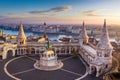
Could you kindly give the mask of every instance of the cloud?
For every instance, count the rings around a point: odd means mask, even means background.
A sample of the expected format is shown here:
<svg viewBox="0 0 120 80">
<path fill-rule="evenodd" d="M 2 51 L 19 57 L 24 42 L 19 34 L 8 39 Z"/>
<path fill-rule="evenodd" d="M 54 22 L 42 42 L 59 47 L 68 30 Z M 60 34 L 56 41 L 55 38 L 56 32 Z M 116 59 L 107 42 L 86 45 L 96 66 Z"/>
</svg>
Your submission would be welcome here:
<svg viewBox="0 0 120 80">
<path fill-rule="evenodd" d="M 91 16 L 103 16 L 97 13 L 101 10 L 87 10 L 85 11 L 80 11 L 80 13 L 84 14 L 82 15 Z"/>
<path fill-rule="evenodd" d="M 0 15 L 0 21 L 3 20 L 10 18 L 9 17 L 5 15 Z"/>
<path fill-rule="evenodd" d="M 35 14 L 42 14 L 52 12 L 57 12 L 68 11 L 72 9 L 72 7 L 70 6 L 61 6 L 63 7 L 59 7 L 51 8 L 47 10 L 35 11 L 31 11 L 28 13 Z"/>
<path fill-rule="evenodd" d="M 95 17 L 93 16 L 98 17 L 120 17 L 119 15 L 115 15 L 107 14 L 101 14 L 99 13 L 104 12 L 104 10 L 106 11 L 106 9 L 96 9 L 97 10 L 90 10 L 80 11 L 81 14 L 85 16 L 88 16 Z"/>
<path fill-rule="evenodd" d="M 0 19 L 7 18 L 7 16 L 5 15 L 0 15 Z"/>
</svg>

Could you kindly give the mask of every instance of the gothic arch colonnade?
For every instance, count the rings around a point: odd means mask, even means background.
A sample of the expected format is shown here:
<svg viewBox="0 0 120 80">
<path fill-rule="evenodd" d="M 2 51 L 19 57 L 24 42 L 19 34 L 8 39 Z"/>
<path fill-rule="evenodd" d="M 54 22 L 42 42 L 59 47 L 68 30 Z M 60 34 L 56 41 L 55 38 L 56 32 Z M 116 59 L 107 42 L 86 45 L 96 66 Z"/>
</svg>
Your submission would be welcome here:
<svg viewBox="0 0 120 80">
<path fill-rule="evenodd" d="M 9 58 L 16 55 L 15 53 L 15 49 L 13 48 L 4 48 L 4 50 L 2 54 L 2 59 L 4 59 Z"/>
</svg>

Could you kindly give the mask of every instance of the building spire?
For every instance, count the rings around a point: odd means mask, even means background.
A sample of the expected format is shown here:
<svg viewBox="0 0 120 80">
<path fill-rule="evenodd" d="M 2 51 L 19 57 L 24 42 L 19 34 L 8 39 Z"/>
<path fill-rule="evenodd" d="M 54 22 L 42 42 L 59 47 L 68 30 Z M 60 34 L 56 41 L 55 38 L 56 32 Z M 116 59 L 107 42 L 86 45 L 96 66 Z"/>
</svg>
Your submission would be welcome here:
<svg viewBox="0 0 120 80">
<path fill-rule="evenodd" d="M 106 19 L 104 19 L 104 23 L 102 32 L 106 34 L 107 36 L 108 34 L 108 32 L 106 24 Z"/>
<path fill-rule="evenodd" d="M 84 44 L 88 43 L 89 37 L 88 37 L 85 25 L 84 20 L 83 23 L 82 30 L 80 30 L 79 34 L 79 38 L 82 39 Z M 79 41 L 80 41 L 80 40 L 79 39 Z"/>
<path fill-rule="evenodd" d="M 83 43 L 88 43 L 88 40 L 89 38 L 87 34 L 86 27 L 84 21 L 83 22 L 83 31 L 82 35 L 85 42 Z"/>
<path fill-rule="evenodd" d="M 26 37 L 24 33 L 23 25 L 24 24 L 20 23 L 20 27 L 19 32 L 17 37 L 18 41 L 23 43 L 24 44 L 26 40 Z"/>
<path fill-rule="evenodd" d="M 83 38 L 86 38 L 84 39 L 88 38 L 88 37 L 85 24 L 83 20 Z"/>
<path fill-rule="evenodd" d="M 108 31 L 106 24 L 106 19 L 104 19 L 104 24 L 102 30 L 102 34 L 100 39 L 97 45 L 98 48 L 105 49 L 112 49 L 113 48 L 110 42 Z"/>
</svg>

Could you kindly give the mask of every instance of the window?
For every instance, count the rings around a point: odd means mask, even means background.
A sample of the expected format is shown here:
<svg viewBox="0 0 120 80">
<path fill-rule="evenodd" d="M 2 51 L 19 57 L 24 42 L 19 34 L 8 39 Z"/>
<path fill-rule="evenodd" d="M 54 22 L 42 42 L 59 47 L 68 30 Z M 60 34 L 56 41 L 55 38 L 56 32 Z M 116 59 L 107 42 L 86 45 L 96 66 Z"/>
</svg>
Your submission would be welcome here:
<svg viewBox="0 0 120 80">
<path fill-rule="evenodd" d="M 50 57 L 50 55 L 47 56 Z"/>
<path fill-rule="evenodd" d="M 97 53 L 97 56 L 102 57 L 102 54 L 99 50 Z"/>
<path fill-rule="evenodd" d="M 109 56 L 106 52 L 105 57 L 109 57 Z"/>
<path fill-rule="evenodd" d="M 108 68 L 108 65 L 106 65 L 105 68 Z"/>
</svg>

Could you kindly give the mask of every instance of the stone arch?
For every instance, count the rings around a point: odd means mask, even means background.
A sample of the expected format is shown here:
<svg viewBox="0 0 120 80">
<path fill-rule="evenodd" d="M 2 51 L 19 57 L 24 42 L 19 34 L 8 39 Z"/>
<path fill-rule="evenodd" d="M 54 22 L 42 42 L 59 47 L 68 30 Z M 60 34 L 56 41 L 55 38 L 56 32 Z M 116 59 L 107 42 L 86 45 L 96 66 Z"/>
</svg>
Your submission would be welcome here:
<svg viewBox="0 0 120 80">
<path fill-rule="evenodd" d="M 79 47 L 76 47 L 76 50 L 79 54 Z"/>
<path fill-rule="evenodd" d="M 35 48 L 31 48 L 31 54 L 35 54 Z"/>
<path fill-rule="evenodd" d="M 26 54 L 28 55 L 32 54 L 31 53 L 30 49 L 31 50 L 28 46 L 28 48 L 26 48 Z"/>
<path fill-rule="evenodd" d="M 24 50 L 25 49 L 21 48 L 21 54 L 24 54 Z"/>
<path fill-rule="evenodd" d="M 78 55 L 76 54 L 78 53 L 76 47 L 72 47 L 72 51 L 70 52 L 74 55 Z"/>
<path fill-rule="evenodd" d="M 39 54 L 40 52 L 38 48 L 36 50 L 36 54 Z"/>
<path fill-rule="evenodd" d="M 69 53 L 69 47 L 67 47 L 66 50 L 67 53 Z"/>
<path fill-rule="evenodd" d="M 38 51 L 40 54 L 44 52 L 46 49 L 45 47 L 40 47 L 38 50 Z"/>
<path fill-rule="evenodd" d="M 17 51 L 17 55 L 20 55 L 20 48 L 18 48 Z"/>
<path fill-rule="evenodd" d="M 9 49 L 5 49 L 2 56 L 2 59 L 11 58 L 9 57 L 15 56 L 15 50 L 12 48 L 7 48 Z"/>
<path fill-rule="evenodd" d="M 15 51 L 15 56 L 17 56 L 17 48 Z"/>
<path fill-rule="evenodd" d="M 61 53 L 65 53 L 65 48 L 63 46 L 61 49 Z"/>
<path fill-rule="evenodd" d="M 97 68 L 95 66 L 91 66 L 91 73 L 96 76 L 97 72 Z"/>
<path fill-rule="evenodd" d="M 13 55 L 13 51 L 12 50 L 8 50 L 7 53 L 6 58 L 11 58 Z"/>
<path fill-rule="evenodd" d="M 59 48 L 56 48 L 56 53 L 59 54 L 60 50 L 59 52 Z"/>
</svg>

